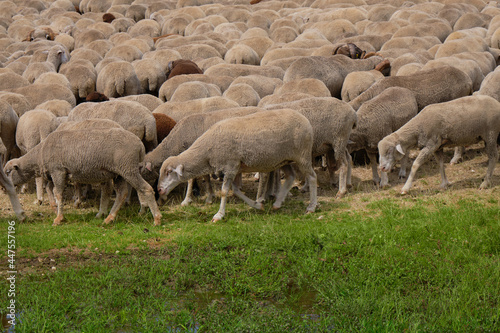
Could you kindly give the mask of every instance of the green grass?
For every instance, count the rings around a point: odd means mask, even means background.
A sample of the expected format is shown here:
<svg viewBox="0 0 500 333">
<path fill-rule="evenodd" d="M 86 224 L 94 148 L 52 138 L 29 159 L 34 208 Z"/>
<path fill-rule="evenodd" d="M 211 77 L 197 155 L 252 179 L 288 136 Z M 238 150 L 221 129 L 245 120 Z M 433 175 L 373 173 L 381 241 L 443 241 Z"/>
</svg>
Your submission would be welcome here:
<svg viewBox="0 0 500 333">
<path fill-rule="evenodd" d="M 51 227 L 53 215 L 49 210 L 33 214 L 28 223 L 16 224 L 18 277 L 17 282 L 18 332 L 299 332 L 347 331 L 352 332 L 498 332 L 500 325 L 500 209 L 496 191 L 476 197 L 451 200 L 449 195 L 377 198 L 373 195 L 357 200 L 348 197 L 340 201 L 324 200 L 316 213 L 304 216 L 305 203 L 296 199 L 288 200 L 281 211 L 257 212 L 233 199 L 229 204 L 226 219 L 216 224 L 208 222 L 219 206 L 163 207 L 163 226 L 153 227 L 151 215 L 137 216 L 137 206 L 123 208 L 115 224 L 103 227 L 102 220 L 94 219 L 94 208 L 83 212 L 68 210 L 67 221 L 58 227 Z M 7 281 L 1 279 L 0 304 L 7 304 Z M 5 273 L 7 258 L 3 250 L 0 270 Z M 0 237 L 0 248 L 7 249 L 7 237 Z M 0 220 L 2 230 L 6 230 L 8 217 Z"/>
</svg>

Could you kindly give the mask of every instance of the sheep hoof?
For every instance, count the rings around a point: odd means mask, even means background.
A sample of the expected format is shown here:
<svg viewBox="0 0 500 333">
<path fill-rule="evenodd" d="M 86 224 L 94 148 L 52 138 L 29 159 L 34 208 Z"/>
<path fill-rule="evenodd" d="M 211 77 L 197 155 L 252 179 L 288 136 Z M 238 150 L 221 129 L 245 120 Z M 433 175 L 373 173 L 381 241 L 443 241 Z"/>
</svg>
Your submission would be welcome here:
<svg viewBox="0 0 500 333">
<path fill-rule="evenodd" d="M 116 217 L 110 214 L 104 221 L 104 224 L 110 224 L 115 218 Z"/>
<path fill-rule="evenodd" d="M 256 202 L 255 204 L 255 208 L 262 211 L 264 210 L 264 204 L 261 202 Z"/>
<path fill-rule="evenodd" d="M 276 211 L 280 209 L 282 207 L 280 206 L 273 205 L 272 208 L 275 212 Z"/>
<path fill-rule="evenodd" d="M 182 201 L 181 204 L 182 207 L 185 207 L 190 205 L 192 201 L 191 199 L 186 199 Z"/>
<path fill-rule="evenodd" d="M 154 219 L 154 226 L 160 226 L 161 224 L 161 219 L 162 217 L 160 213 L 159 215 L 155 216 Z"/>
<path fill-rule="evenodd" d="M 42 205 L 42 200 L 38 199 L 37 198 L 34 202 L 34 205 Z"/>
<path fill-rule="evenodd" d="M 62 221 L 65 218 L 61 215 L 60 215 L 55 218 L 53 223 L 52 226 L 56 226 L 60 225 Z"/>
<path fill-rule="evenodd" d="M 336 198 L 339 199 L 340 199 L 344 197 L 346 193 L 346 191 L 338 191 L 336 195 Z"/>
<path fill-rule="evenodd" d="M 211 221 L 213 223 L 220 221 L 222 219 L 223 215 L 219 213 L 218 213 L 214 215 Z"/>
<path fill-rule="evenodd" d="M 405 190 L 401 191 L 400 195 L 401 194 L 403 196 L 408 194 L 408 191 Z"/>
</svg>

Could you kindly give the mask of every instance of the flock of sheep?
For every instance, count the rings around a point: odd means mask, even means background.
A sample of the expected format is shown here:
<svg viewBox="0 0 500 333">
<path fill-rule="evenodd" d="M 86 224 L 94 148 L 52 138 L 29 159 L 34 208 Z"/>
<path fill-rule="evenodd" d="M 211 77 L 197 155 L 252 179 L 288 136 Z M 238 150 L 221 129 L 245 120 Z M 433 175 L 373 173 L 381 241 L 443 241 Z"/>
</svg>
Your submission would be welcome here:
<svg viewBox="0 0 500 333">
<path fill-rule="evenodd" d="M 419 149 L 401 193 L 408 193 L 419 167 L 434 154 L 439 164 L 443 189 L 449 184 L 444 169 L 443 147 L 456 147 L 452 163 L 458 163 L 466 146 L 483 141 L 489 164 L 481 189 L 490 187 L 500 142 L 500 70 L 496 70 L 500 55 L 500 2 L 479 0 L 290 0 L 284 1 L 268 0 L 0 0 L 0 156 L 2 160 L 0 183 L 7 193 L 18 219 L 26 218 L 15 189 L 35 179 L 38 205 L 44 200 L 44 191 L 57 214 L 54 226 L 63 220 L 63 191 L 68 184 L 74 185 L 76 206 L 82 199 L 86 184 L 100 185 L 101 198 L 98 216 L 107 216 L 104 223 L 110 223 L 135 188 L 143 211 L 149 206 L 156 226 L 162 222 L 154 187 L 162 198 L 181 182 L 189 182 L 183 205 L 190 204 L 194 178 L 205 177 L 208 203 L 215 197 L 210 182 L 211 175 L 222 177 L 221 206 L 212 221 L 223 219 L 229 190 L 254 208 L 262 209 L 262 202 L 274 194 L 273 208 L 279 209 L 299 173 L 311 198 L 306 212 L 314 212 L 317 204 L 317 177 L 312 165 L 315 159 L 322 156 L 332 183 L 338 170 L 338 198 L 346 194 L 351 183 L 352 152 L 365 149 L 371 162 L 374 182 L 380 186 L 388 186 L 388 174 L 400 160 L 399 178 L 405 178 L 410 149 Z M 241 192 L 242 173 L 259 172 L 259 188 L 256 201 Z M 116 197 L 109 214 L 108 205 L 114 188 Z"/>
</svg>

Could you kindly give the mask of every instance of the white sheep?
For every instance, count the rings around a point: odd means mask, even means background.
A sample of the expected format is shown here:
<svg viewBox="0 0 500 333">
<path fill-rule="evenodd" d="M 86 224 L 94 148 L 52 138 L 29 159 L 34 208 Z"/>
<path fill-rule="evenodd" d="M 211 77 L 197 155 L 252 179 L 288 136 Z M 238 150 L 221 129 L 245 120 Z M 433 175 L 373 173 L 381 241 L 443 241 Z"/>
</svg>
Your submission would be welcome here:
<svg viewBox="0 0 500 333">
<path fill-rule="evenodd" d="M 117 61 L 108 64 L 102 68 L 100 72 L 98 72 L 96 83 L 96 90 L 103 93 L 109 97 L 117 97 L 137 94 L 142 93 L 141 84 L 132 64 L 126 61 Z"/>
<path fill-rule="evenodd" d="M 364 103 L 357 112 L 357 126 L 351 133 L 348 148 L 350 152 L 365 149 L 369 158 L 371 164 L 374 184 L 384 187 L 388 185 L 388 178 L 386 172 L 382 172 L 381 178 L 378 176 L 376 159 L 378 152 L 378 142 L 388 135 L 397 130 L 417 114 L 418 108 L 414 93 L 405 88 L 397 87 L 385 89 L 382 93 L 371 100 Z M 407 154 L 401 163 L 399 178 L 406 177 L 406 168 Z"/>
<path fill-rule="evenodd" d="M 135 134 L 143 143 L 147 151 L 153 150 L 157 145 L 156 122 L 150 110 L 138 102 L 117 99 L 98 103 L 83 103 L 72 109 L 68 116 L 68 121 L 79 121 L 94 118 L 113 120 L 119 124 L 125 129 Z"/>
<path fill-rule="evenodd" d="M 154 113 L 162 113 L 172 118 L 177 122 L 187 116 L 198 113 L 207 112 L 237 107 L 240 105 L 237 102 L 221 96 L 220 96 L 197 99 L 185 102 L 168 102 L 161 105 L 156 109 L 155 108 Z"/>
<path fill-rule="evenodd" d="M 231 118 L 218 122 L 197 139 L 190 148 L 179 155 L 167 158 L 161 166 L 158 184 L 158 189 L 161 195 L 166 195 L 179 184 L 194 177 L 215 173 L 224 172 L 224 177 L 221 194 L 221 204 L 219 210 L 212 219 L 213 223 L 220 220 L 225 216 L 225 207 L 229 190 L 236 176 L 242 172 L 270 172 L 282 167 L 285 173 L 285 183 L 281 188 L 273 207 L 278 210 L 293 184 L 294 178 L 294 171 L 289 165 L 293 161 L 310 182 L 310 203 L 307 208 L 307 212 L 314 212 L 317 204 L 317 177 L 312 167 L 311 154 L 313 139 L 312 127 L 306 118 L 293 110 L 286 109 L 281 110 L 259 112 L 243 117 Z M 250 199 L 242 193 L 238 187 L 233 185 L 233 193 L 252 207 L 263 210 L 263 205 Z"/>
<path fill-rule="evenodd" d="M 220 88 L 214 84 L 198 81 L 189 81 L 181 84 L 176 88 L 170 99 L 171 102 L 186 102 L 191 100 L 200 99 L 218 96 L 222 95 Z"/>
<path fill-rule="evenodd" d="M 444 172 L 443 147 L 452 146 L 462 146 L 484 141 L 488 159 L 488 168 L 485 177 L 479 188 L 484 189 L 491 185 L 491 179 L 498 156 L 497 144 L 500 143 L 500 102 L 489 96 L 476 95 L 463 97 L 447 102 L 429 105 L 407 123 L 398 130 L 382 139 L 378 145 L 380 157 L 379 169 L 386 172 L 390 171 L 396 160 L 400 159 L 410 149 L 417 146 L 421 149 L 412 166 L 410 174 L 400 194 L 407 194 L 410 189 L 416 173 L 420 166 L 434 154 L 438 162 L 441 176 L 441 188 L 445 188 L 450 184 Z"/>
<path fill-rule="evenodd" d="M 19 120 L 18 116 L 14 110 L 11 105 L 4 101 L 0 100 L 0 138 L 2 142 L 6 149 L 5 155 L 4 155 L 2 160 L 0 160 L 1 166 L 5 165 L 5 164 L 15 150 L 17 146 L 16 141 L 16 128 Z"/>
<path fill-rule="evenodd" d="M 7 176 L 4 171 L 3 167 L 0 167 L 0 186 L 4 188 L 8 195 L 13 209 L 19 221 L 23 221 L 27 218 L 23 210 L 16 192 L 16 190 L 12 182 Z M 1 160 L 4 160 L 4 156 L 0 155 Z"/>
<path fill-rule="evenodd" d="M 347 146 L 351 130 L 355 127 L 357 117 L 356 113 L 349 104 L 335 98 L 329 97 L 310 97 L 291 102 L 273 105 L 269 105 L 264 108 L 268 109 L 289 108 L 297 111 L 308 119 L 313 128 L 314 138 L 311 158 L 322 155 L 326 155 L 328 168 L 330 179 L 330 183 L 334 184 L 334 172 L 339 168 L 339 189 L 337 193 L 337 197 L 343 197 L 347 192 L 347 185 L 349 165 L 350 161 L 347 160 Z"/>
<path fill-rule="evenodd" d="M 140 176 L 139 167 L 145 155 L 144 147 L 140 141 L 134 134 L 122 129 L 113 128 L 104 130 L 78 130 L 56 131 L 50 134 L 47 138 L 21 158 L 10 160 L 5 167 L 5 171 L 15 185 L 22 184 L 35 175 L 50 177 L 54 186 L 53 190 L 57 205 L 57 214 L 53 225 L 59 225 L 64 218 L 63 213 L 63 191 L 68 179 L 81 184 L 105 183 L 113 179 L 117 195 L 113 206 L 104 223 L 108 224 L 116 218 L 117 212 L 126 198 L 128 192 L 127 183 L 138 191 L 141 206 L 148 206 L 153 214 L 155 225 L 161 225 L 161 215 L 154 198 L 154 192 L 150 185 Z M 101 144 L 108 141 L 107 145 Z"/>
</svg>

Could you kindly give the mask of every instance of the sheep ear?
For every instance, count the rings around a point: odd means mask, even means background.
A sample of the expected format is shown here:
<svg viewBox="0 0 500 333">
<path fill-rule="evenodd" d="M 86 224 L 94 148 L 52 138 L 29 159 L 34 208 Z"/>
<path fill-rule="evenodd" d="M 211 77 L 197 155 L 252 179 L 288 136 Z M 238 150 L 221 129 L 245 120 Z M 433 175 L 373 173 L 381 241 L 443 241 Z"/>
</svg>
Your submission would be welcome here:
<svg viewBox="0 0 500 333">
<path fill-rule="evenodd" d="M 167 66 L 168 70 L 171 71 L 173 67 L 173 61 L 170 61 Z"/>
<path fill-rule="evenodd" d="M 183 168 L 184 168 L 182 164 L 181 164 L 177 166 L 174 171 L 180 176 L 182 176 L 183 172 Z"/>
<path fill-rule="evenodd" d="M 404 153 L 403 149 L 400 144 L 397 144 L 396 147 L 396 149 L 400 154 L 405 155 L 405 151 Z"/>
<path fill-rule="evenodd" d="M 152 172 L 152 166 L 151 162 L 147 162 L 145 165 L 145 167 L 148 171 Z"/>
</svg>

